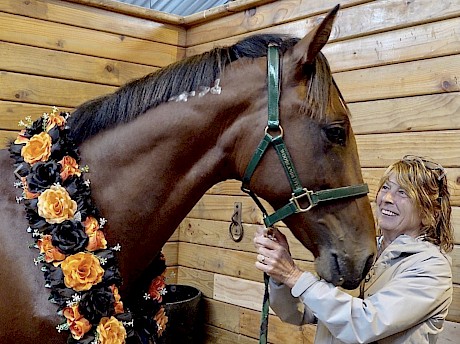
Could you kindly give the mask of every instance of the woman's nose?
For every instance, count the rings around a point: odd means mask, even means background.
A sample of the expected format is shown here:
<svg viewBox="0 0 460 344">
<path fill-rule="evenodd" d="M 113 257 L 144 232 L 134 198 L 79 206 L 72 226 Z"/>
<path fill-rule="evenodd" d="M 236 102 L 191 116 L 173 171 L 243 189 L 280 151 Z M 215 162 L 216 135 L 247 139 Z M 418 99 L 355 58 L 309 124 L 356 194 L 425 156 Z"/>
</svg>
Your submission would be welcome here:
<svg viewBox="0 0 460 344">
<path fill-rule="evenodd" d="M 393 193 L 390 191 L 386 192 L 383 196 L 383 198 L 384 202 L 391 203 L 393 203 Z"/>
</svg>

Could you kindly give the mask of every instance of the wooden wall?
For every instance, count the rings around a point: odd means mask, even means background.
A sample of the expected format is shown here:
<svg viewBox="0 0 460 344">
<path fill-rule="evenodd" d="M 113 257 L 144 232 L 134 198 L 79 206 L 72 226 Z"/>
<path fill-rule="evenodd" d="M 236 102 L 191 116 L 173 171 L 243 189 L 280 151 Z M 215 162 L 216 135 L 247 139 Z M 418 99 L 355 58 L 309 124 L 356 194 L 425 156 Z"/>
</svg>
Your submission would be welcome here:
<svg viewBox="0 0 460 344">
<path fill-rule="evenodd" d="M 449 323 L 442 337 L 441 343 L 454 343 L 460 334 L 460 211 L 460 0 L 377 1 L 344 0 L 333 30 L 331 41 L 323 50 L 329 60 L 336 80 L 352 112 L 352 124 L 356 137 L 365 180 L 371 187 L 370 199 L 374 199 L 378 181 L 385 167 L 395 160 L 409 153 L 431 157 L 446 166 L 454 208 L 453 215 L 457 244 L 452 255 L 455 287 L 454 298 L 448 317 Z M 254 268 L 256 256 L 252 243 L 254 224 L 260 221 L 261 215 L 253 201 L 239 192 L 240 182 L 228 181 L 212 188 L 195 207 L 181 225 L 179 235 L 179 282 L 195 285 L 204 292 L 207 310 L 207 343 L 257 343 L 261 304 L 263 292 L 262 273 Z M 278 1 L 191 27 L 187 30 L 187 55 L 199 54 L 217 45 L 229 45 L 249 34 L 265 32 L 289 33 L 301 37 L 331 8 L 336 4 L 337 0 L 299 1 Z M 314 326 L 295 327 L 282 324 L 277 317 L 271 316 L 269 328 L 269 342 L 274 343 L 313 343 Z M 235 244 L 227 234 L 235 202 L 242 202 L 245 235 L 241 242 Z M 294 258 L 307 270 L 313 270 L 312 255 L 290 236 Z"/>
<path fill-rule="evenodd" d="M 216 45 L 230 44 L 249 34 L 263 32 L 289 33 L 302 37 L 338 0 L 291 0 L 275 1 L 239 0 L 241 7 L 222 10 L 218 16 L 197 15 L 192 19 L 168 20 L 139 9 L 130 14 L 117 5 L 106 6 L 107 0 L 0 0 L 0 147 L 4 147 L 6 140 L 15 136 L 18 121 L 28 115 L 37 116 L 55 105 L 67 111 L 86 100 L 112 91 L 130 79 L 136 78 L 184 57 L 204 52 Z M 449 323 L 440 343 L 454 343 L 460 332 L 460 240 L 460 0 L 375 1 L 365 0 L 341 0 L 342 9 L 339 13 L 330 42 L 323 50 L 330 62 L 336 80 L 349 104 L 365 179 L 371 190 L 371 200 L 375 197 L 376 185 L 385 166 L 408 152 L 432 157 L 447 167 L 454 208 L 453 215 L 457 244 L 452 254 L 455 287 L 454 300 L 449 313 Z M 261 214 L 251 199 L 240 193 L 240 182 L 228 181 L 213 187 L 199 202 L 180 226 L 165 248 L 170 273 L 169 281 L 197 286 L 203 292 L 206 311 L 206 344 L 257 343 L 262 294 L 262 275 L 254 266 L 256 256 L 252 243 L 255 224 L 261 222 Z M 270 316 L 269 339 L 271 343 L 312 343 L 315 329 L 312 325 L 298 327 L 282 324 L 276 316 Z M 242 202 L 245 235 L 240 243 L 234 243 L 229 237 L 228 230 L 235 202 Z M 284 229 L 290 240 L 294 258 L 305 269 L 313 271 L 312 256 Z"/>
</svg>

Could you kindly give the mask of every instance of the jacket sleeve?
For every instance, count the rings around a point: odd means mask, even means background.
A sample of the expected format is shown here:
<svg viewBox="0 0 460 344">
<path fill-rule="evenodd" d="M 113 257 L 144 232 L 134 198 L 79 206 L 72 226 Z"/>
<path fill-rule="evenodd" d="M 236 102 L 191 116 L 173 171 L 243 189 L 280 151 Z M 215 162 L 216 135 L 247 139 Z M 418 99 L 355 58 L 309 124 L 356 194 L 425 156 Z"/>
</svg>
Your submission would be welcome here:
<svg viewBox="0 0 460 344">
<path fill-rule="evenodd" d="M 305 272 L 293 288 L 291 292 L 293 297 L 299 297 L 302 301 L 322 323 L 326 326 L 333 336 L 345 343 L 364 343 L 377 340 L 408 329 L 447 308 L 451 301 L 452 293 L 452 273 L 449 263 L 444 259 L 432 256 L 395 274 L 383 288 L 363 300 L 350 295 L 329 283 L 318 279 L 310 273 Z"/>
<path fill-rule="evenodd" d="M 283 284 L 278 284 L 270 278 L 270 306 L 279 318 L 284 322 L 296 325 L 300 325 L 317 322 L 313 314 L 298 298 L 291 295 L 291 289 Z"/>
</svg>

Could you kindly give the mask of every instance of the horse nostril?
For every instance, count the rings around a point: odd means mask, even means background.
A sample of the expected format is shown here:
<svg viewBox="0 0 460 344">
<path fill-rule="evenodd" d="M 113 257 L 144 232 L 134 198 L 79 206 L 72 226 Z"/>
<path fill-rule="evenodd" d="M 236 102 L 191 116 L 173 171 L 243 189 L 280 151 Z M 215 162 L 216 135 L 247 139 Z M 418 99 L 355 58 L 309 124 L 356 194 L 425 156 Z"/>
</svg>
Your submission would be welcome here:
<svg viewBox="0 0 460 344">
<path fill-rule="evenodd" d="M 331 254 L 333 259 L 334 265 L 337 275 L 341 275 L 341 271 L 338 259 L 338 255 L 335 253 L 333 253 Z"/>
<path fill-rule="evenodd" d="M 363 271 L 362 278 L 364 279 L 369 271 L 373 263 L 374 259 L 374 254 L 373 254 L 369 256 L 367 260 Z"/>
</svg>

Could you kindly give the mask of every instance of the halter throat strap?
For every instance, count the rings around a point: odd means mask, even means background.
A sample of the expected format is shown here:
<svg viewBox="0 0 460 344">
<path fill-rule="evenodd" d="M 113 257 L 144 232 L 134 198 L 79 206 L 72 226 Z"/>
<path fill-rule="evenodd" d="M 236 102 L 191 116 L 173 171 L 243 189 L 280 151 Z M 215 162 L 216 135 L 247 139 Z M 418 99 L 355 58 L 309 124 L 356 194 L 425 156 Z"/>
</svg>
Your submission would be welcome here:
<svg viewBox="0 0 460 344">
<path fill-rule="evenodd" d="M 279 121 L 280 74 L 280 63 L 279 50 L 277 45 L 271 44 L 268 47 L 267 57 L 268 89 L 268 120 L 264 135 L 247 167 L 242 180 L 242 191 L 250 195 L 254 200 L 264 214 L 264 223 L 266 227 L 270 227 L 277 222 L 293 214 L 308 211 L 321 202 L 329 201 L 351 197 L 358 197 L 366 195 L 369 191 L 367 184 L 362 184 L 318 191 L 314 192 L 303 187 L 301 183 L 291 157 L 285 144 L 283 138 L 284 133 Z M 269 216 L 266 210 L 258 198 L 249 188 L 249 184 L 252 176 L 256 168 L 270 145 L 274 147 L 282 165 L 291 187 L 292 193 L 292 197 L 286 205 L 275 211 L 276 212 Z M 309 203 L 306 208 L 301 208 L 300 201 Z"/>
</svg>

